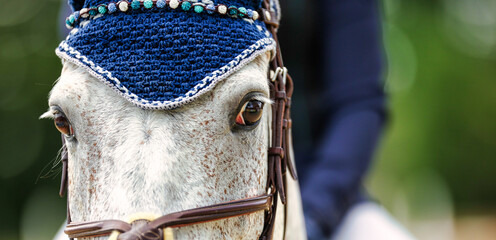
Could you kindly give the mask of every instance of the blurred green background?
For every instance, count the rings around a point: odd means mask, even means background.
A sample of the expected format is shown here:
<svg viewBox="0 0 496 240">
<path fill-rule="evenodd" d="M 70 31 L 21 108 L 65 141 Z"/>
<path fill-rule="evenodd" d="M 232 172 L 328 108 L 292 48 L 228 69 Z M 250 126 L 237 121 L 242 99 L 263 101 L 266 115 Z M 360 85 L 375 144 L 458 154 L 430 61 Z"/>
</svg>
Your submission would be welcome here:
<svg viewBox="0 0 496 240">
<path fill-rule="evenodd" d="M 496 239 L 496 136 L 496 2 L 489 0 L 431 0 L 427 1 L 383 0 L 382 7 L 384 42 L 389 65 L 385 86 L 390 96 L 391 120 L 377 155 L 375 164 L 367 181 L 368 190 L 410 230 L 420 239 Z M 47 108 L 47 95 L 60 72 L 61 64 L 53 52 L 59 41 L 58 28 L 59 0 L 22 0 L 12 1 L 0 0 L 0 146 L 1 151 L 0 186 L 0 240 L 25 239 L 51 239 L 65 217 L 65 200 L 58 197 L 59 176 L 40 179 L 43 168 L 54 160 L 60 145 L 59 134 L 53 129 L 51 121 L 37 119 Z"/>
<path fill-rule="evenodd" d="M 382 145 L 378 152 L 375 166 L 368 182 L 369 189 L 388 209 L 420 239 L 496 239 L 496 67 L 496 1 L 486 0 L 469 1 L 459 0 L 429 1 L 383 1 L 384 38 L 389 67 L 385 86 L 390 96 L 391 120 Z"/>
</svg>

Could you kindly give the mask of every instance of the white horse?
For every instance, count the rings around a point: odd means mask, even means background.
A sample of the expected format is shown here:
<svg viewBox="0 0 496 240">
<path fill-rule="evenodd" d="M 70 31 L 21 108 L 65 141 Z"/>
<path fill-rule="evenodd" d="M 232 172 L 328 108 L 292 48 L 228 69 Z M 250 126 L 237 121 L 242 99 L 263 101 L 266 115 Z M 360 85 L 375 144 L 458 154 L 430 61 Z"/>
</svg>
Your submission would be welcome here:
<svg viewBox="0 0 496 240">
<path fill-rule="evenodd" d="M 41 117 L 50 118 L 67 117 L 71 130 L 59 125 L 59 130 L 69 132 L 66 142 L 69 156 L 68 174 L 68 200 L 71 217 L 73 222 L 113 219 L 125 220 L 137 215 L 159 216 L 174 212 L 265 194 L 268 170 L 267 153 L 271 124 L 271 104 L 267 79 L 270 53 L 260 56 L 216 85 L 213 89 L 192 102 L 172 110 L 145 110 L 134 105 L 83 69 L 64 60 L 61 77 L 50 93 L 49 102 L 50 110 Z M 264 227 L 264 210 L 256 213 L 188 226 L 174 228 L 174 239 L 257 239 Z M 306 239 L 298 185 L 287 173 L 287 217 L 282 205 L 279 201 L 275 227 L 274 239 L 299 239 Z M 247 102 L 255 100 L 264 103 L 259 124 L 252 128 L 238 129 L 234 121 Z M 57 235 L 62 239 L 68 239 L 64 233 Z M 106 236 L 93 239 L 107 239 Z"/>
</svg>

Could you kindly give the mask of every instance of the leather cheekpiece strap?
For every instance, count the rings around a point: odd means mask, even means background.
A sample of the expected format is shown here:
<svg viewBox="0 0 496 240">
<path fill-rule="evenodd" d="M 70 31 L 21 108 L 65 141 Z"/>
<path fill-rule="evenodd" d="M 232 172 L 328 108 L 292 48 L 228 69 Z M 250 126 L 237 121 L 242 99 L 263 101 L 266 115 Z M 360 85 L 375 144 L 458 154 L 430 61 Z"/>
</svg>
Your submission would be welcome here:
<svg viewBox="0 0 496 240">
<path fill-rule="evenodd" d="M 68 165 L 67 167 L 68 161 L 68 154 L 64 136 L 62 133 L 61 137 L 62 141 L 61 158 L 62 167 L 61 182 L 59 192 L 59 196 L 62 197 L 64 196 L 67 188 L 67 179 L 68 181 L 67 171 Z"/>
<path fill-rule="evenodd" d="M 283 99 L 281 100 L 286 101 L 287 97 L 286 99 L 286 92 L 284 91 L 276 91 L 274 95 L 275 99 Z"/>
<path fill-rule="evenodd" d="M 262 8 L 258 10 L 259 15 L 261 20 L 265 23 L 268 28 L 269 26 L 276 29 L 279 27 L 279 22 L 275 12 L 267 10 L 271 8 Z"/>
<path fill-rule="evenodd" d="M 284 158 L 285 150 L 281 147 L 272 147 L 270 148 L 269 149 L 269 155 L 273 155 L 278 156 L 281 158 Z"/>
</svg>

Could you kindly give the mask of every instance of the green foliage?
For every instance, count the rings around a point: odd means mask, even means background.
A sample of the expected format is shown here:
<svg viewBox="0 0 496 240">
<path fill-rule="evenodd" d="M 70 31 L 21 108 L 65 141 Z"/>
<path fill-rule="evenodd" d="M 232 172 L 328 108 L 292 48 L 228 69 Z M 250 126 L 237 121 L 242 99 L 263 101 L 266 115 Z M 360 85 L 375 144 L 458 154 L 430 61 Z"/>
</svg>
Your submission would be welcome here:
<svg viewBox="0 0 496 240">
<path fill-rule="evenodd" d="M 398 190 L 417 195 L 428 194 L 429 185 L 439 184 L 446 186 L 456 211 L 472 211 L 476 209 L 494 209 L 496 201 L 496 137 L 496 83 L 495 79 L 496 73 L 494 52 L 487 52 L 483 55 L 479 54 L 483 46 L 472 45 L 477 39 L 477 35 L 466 30 L 467 25 L 477 21 L 477 15 L 467 15 L 462 18 L 456 18 L 457 14 L 470 14 L 470 8 L 456 13 L 454 4 L 462 5 L 459 1 L 434 4 L 427 2 L 422 3 L 415 1 L 384 1 L 384 36 L 390 69 L 387 78 L 387 89 L 390 95 L 391 117 L 383 145 L 379 152 L 375 169 L 370 184 L 375 195 L 387 205 L 392 206 Z M 439 182 L 408 181 L 420 177 L 426 169 L 435 175 Z M 429 211 L 435 196 L 430 194 L 431 202 L 427 201 L 417 211 Z M 475 14 L 484 14 L 483 9 L 476 9 Z M 491 7 L 487 0 L 483 7 Z M 491 24 L 491 22 L 480 21 L 484 24 Z M 494 20 L 491 26 L 496 28 Z M 465 19 L 469 22 L 458 22 Z M 466 39 L 462 42 L 461 35 Z"/>
<path fill-rule="evenodd" d="M 41 121 L 37 119 L 47 108 L 47 95 L 60 72 L 60 60 L 54 55 L 54 50 L 60 40 L 56 28 L 59 5 L 59 1 L 48 1 L 23 0 L 11 2 L 2 1 L 0 12 L 0 144 L 1 159 L 0 179 L 2 218 L 0 218 L 0 238 L 5 240 L 25 238 L 32 236 L 39 236 L 35 239 L 50 239 L 65 217 L 65 201 L 57 196 L 58 180 L 49 179 L 37 179 L 42 169 L 54 159 L 60 146 L 59 136 L 53 129 L 53 123 L 45 120 Z M 35 231 L 27 232 L 19 229 L 26 229 L 26 223 L 39 224 Z"/>
</svg>

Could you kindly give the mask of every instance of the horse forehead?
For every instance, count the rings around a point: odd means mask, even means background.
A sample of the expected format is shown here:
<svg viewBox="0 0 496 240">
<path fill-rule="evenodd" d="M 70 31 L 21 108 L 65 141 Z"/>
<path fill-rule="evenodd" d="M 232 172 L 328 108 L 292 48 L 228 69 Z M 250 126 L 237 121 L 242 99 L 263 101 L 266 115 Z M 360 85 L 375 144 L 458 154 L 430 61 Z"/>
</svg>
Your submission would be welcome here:
<svg viewBox="0 0 496 240">
<path fill-rule="evenodd" d="M 83 69 L 69 62 L 65 62 L 61 76 L 52 90 L 50 94 L 49 101 L 50 105 L 57 105 L 66 106 L 63 110 L 74 111 L 84 111 L 93 108 L 124 108 L 139 111 L 139 108 L 131 104 L 110 87 L 92 76 Z M 213 96 L 217 99 L 223 99 L 234 98 L 239 95 L 246 94 L 249 90 L 263 92 L 268 96 L 269 89 L 266 79 L 269 54 L 265 54 L 257 58 L 232 74 L 224 80 L 219 82 L 214 88 L 206 92 L 206 97 L 200 97 L 191 104 L 187 104 L 182 108 L 191 109 L 191 105 L 196 106 L 208 100 L 213 100 Z"/>
<path fill-rule="evenodd" d="M 179 143 L 207 145 L 204 141 L 220 143 L 225 140 L 225 136 L 230 130 L 229 114 L 238 107 L 240 99 L 247 93 L 253 91 L 263 92 L 268 96 L 269 87 L 266 78 L 268 63 L 268 58 L 260 57 L 245 66 L 220 83 L 216 87 L 193 102 L 177 109 L 170 111 L 163 111 L 145 110 L 135 106 L 103 83 L 75 65 L 66 62 L 60 79 L 52 91 L 50 98 L 51 105 L 61 105 L 76 129 L 76 134 L 80 139 L 80 145 L 86 145 L 88 149 L 77 151 L 80 157 L 86 159 L 94 164 L 95 152 L 110 156 L 121 150 L 137 154 L 145 151 L 157 154 L 166 149 L 163 144 L 167 143 L 169 149 L 187 151 L 194 148 Z M 215 157 L 217 153 L 211 148 L 206 147 L 204 151 L 191 152 L 191 156 L 206 152 Z"/>
</svg>

